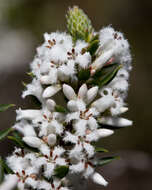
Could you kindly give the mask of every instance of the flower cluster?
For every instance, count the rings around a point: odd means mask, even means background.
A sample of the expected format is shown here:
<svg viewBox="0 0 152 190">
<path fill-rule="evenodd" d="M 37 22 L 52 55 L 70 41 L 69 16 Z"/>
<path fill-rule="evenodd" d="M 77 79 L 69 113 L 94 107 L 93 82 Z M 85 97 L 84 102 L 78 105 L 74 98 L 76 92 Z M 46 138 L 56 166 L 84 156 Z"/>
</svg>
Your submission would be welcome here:
<svg viewBox="0 0 152 190">
<path fill-rule="evenodd" d="M 87 40 L 79 38 L 74 41 L 71 35 L 67 33 L 55 32 L 50 34 L 44 33 L 44 42 L 41 46 L 37 48 L 37 53 L 31 65 L 31 71 L 33 78 L 32 82 L 26 86 L 26 90 L 22 94 L 23 99 L 29 95 L 35 96 L 41 104 L 41 109 L 17 110 L 17 123 L 12 127 L 20 133 L 25 144 L 34 149 L 34 151 L 24 148 L 16 148 L 12 155 L 7 158 L 7 163 L 18 178 L 18 188 L 21 190 L 29 189 L 48 190 L 66 190 L 70 189 L 70 185 L 69 177 L 76 174 L 80 174 L 85 178 L 92 178 L 94 182 L 106 186 L 107 182 L 100 174 L 95 171 L 95 167 L 97 162 L 95 155 L 95 147 L 93 143 L 104 137 L 112 135 L 114 131 L 105 126 L 116 127 L 114 126 L 122 127 L 131 125 L 132 122 L 124 118 L 120 118 L 119 115 L 129 110 L 124 100 L 126 96 L 128 88 L 128 79 L 131 68 L 131 59 L 128 42 L 124 37 L 122 33 L 115 31 L 110 25 L 100 30 L 98 33 L 91 30 L 91 40 Z"/>
</svg>

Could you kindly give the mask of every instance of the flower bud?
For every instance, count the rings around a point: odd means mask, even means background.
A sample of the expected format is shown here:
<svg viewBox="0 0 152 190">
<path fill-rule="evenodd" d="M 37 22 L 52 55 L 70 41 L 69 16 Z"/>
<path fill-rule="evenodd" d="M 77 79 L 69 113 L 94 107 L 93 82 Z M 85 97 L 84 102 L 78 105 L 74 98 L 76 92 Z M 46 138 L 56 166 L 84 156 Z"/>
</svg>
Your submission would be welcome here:
<svg viewBox="0 0 152 190">
<path fill-rule="evenodd" d="M 76 95 L 72 87 L 68 85 L 64 84 L 63 87 L 63 91 L 64 95 L 68 98 L 67 99 L 71 100 L 75 98 L 76 96 Z"/>
<path fill-rule="evenodd" d="M 96 130 L 98 131 L 99 138 L 102 138 L 107 137 L 113 134 L 114 132 L 115 131 L 108 129 L 106 129 L 102 128 L 104 129 L 100 129 Z"/>
<path fill-rule="evenodd" d="M 95 60 L 91 66 L 91 69 L 94 70 L 101 69 L 104 65 L 112 56 L 114 52 L 113 49 L 111 49 L 107 51 L 102 54 Z"/>
<path fill-rule="evenodd" d="M 55 85 L 57 86 L 51 86 L 46 88 L 44 91 L 42 96 L 44 97 L 42 98 L 48 98 L 54 95 L 61 89 L 59 85 Z"/>
<path fill-rule="evenodd" d="M 99 99 L 94 102 L 93 103 L 92 105 L 94 108 L 95 106 L 97 110 L 102 113 L 103 112 L 107 109 L 111 107 L 111 105 L 112 107 L 115 101 L 114 97 L 112 95 L 108 95 L 106 96 L 105 96 Z"/>
<path fill-rule="evenodd" d="M 84 99 L 86 95 L 87 91 L 87 86 L 88 85 L 84 84 L 79 88 L 78 96 L 79 98 Z"/>
<path fill-rule="evenodd" d="M 56 135 L 52 134 L 50 134 L 47 139 L 48 141 L 48 143 L 50 146 L 54 146 L 56 143 Z"/>
<path fill-rule="evenodd" d="M 108 183 L 100 174 L 96 172 L 96 173 L 93 174 L 92 178 L 95 183 L 100 185 L 107 186 L 108 184 Z"/>
<path fill-rule="evenodd" d="M 54 109 L 56 105 L 55 101 L 51 99 L 49 99 L 46 101 L 46 105 L 49 111 L 54 111 Z"/>
<path fill-rule="evenodd" d="M 67 105 L 67 107 L 70 111 L 74 112 L 79 110 L 78 109 L 77 102 L 74 100 L 70 100 Z"/>
<path fill-rule="evenodd" d="M 114 117 L 116 118 L 112 117 L 102 117 L 99 121 L 100 123 L 112 126 L 123 127 L 131 126 L 133 122 L 130 120 L 124 118 L 120 118 Z"/>
<path fill-rule="evenodd" d="M 40 146 L 43 142 L 42 140 L 41 140 L 37 137 L 23 137 L 23 141 L 28 145 L 35 148 L 39 148 Z"/>
<path fill-rule="evenodd" d="M 96 86 L 94 87 L 92 87 L 92 88 L 88 90 L 87 95 L 87 103 L 90 103 L 96 96 L 98 91 L 98 87 Z"/>
</svg>

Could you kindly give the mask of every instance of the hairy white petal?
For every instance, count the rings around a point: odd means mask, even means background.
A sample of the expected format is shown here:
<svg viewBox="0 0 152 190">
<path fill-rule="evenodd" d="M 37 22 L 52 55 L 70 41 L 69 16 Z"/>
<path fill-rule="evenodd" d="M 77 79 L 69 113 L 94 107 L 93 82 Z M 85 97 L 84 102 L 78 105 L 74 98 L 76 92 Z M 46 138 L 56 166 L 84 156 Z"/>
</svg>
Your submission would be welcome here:
<svg viewBox="0 0 152 190">
<path fill-rule="evenodd" d="M 78 164 L 71 165 L 70 167 L 71 173 L 79 173 L 83 171 L 84 169 L 84 163 L 83 162 L 79 162 Z"/>
</svg>

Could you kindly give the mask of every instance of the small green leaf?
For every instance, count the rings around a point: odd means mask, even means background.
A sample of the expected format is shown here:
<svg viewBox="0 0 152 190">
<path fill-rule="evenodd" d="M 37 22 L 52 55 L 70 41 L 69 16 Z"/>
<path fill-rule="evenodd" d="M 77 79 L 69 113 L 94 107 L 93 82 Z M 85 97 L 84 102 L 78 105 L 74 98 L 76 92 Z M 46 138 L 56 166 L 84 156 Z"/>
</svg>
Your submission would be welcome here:
<svg viewBox="0 0 152 190">
<path fill-rule="evenodd" d="M 96 40 L 99 40 L 99 34 L 97 34 L 93 36 L 90 42 L 91 43 Z"/>
<path fill-rule="evenodd" d="M 89 83 L 96 85 L 98 85 L 100 88 L 104 86 L 105 85 L 106 85 L 111 82 L 116 75 L 118 71 L 122 66 L 116 63 L 115 63 L 104 67 L 95 73 L 92 79 L 92 80 L 89 81 Z"/>
<path fill-rule="evenodd" d="M 69 167 L 67 166 L 60 166 L 56 168 L 55 171 L 55 176 L 61 179 L 61 178 L 65 177 L 68 173 L 69 171 Z"/>
<path fill-rule="evenodd" d="M 99 46 L 99 40 L 94 40 L 94 42 L 93 40 L 87 48 L 86 51 L 90 53 L 92 57 L 93 56 L 94 56 Z"/>
<path fill-rule="evenodd" d="M 22 148 L 24 148 L 24 146 L 23 142 L 16 138 L 17 137 L 12 136 L 8 136 L 8 139 L 13 141 L 15 144 L 16 145 Z"/>
<path fill-rule="evenodd" d="M 12 104 L 0 104 L 0 112 L 1 112 L 5 111 L 11 107 L 13 107 L 16 105 Z"/>
<path fill-rule="evenodd" d="M 0 131 L 0 140 L 2 140 L 6 137 L 7 137 L 9 133 L 13 131 L 13 128 L 10 128 Z"/>
<path fill-rule="evenodd" d="M 35 77 L 34 73 L 30 72 L 27 72 L 27 75 L 33 78 Z"/>
<path fill-rule="evenodd" d="M 3 181 L 4 177 L 4 172 L 3 161 L 1 157 L 0 158 L 0 185 Z"/>
<path fill-rule="evenodd" d="M 101 147 L 95 147 L 95 152 L 107 152 L 109 151 Z"/>
<path fill-rule="evenodd" d="M 89 79 L 90 77 L 90 69 L 81 69 L 78 74 L 78 80 L 81 81 L 85 81 Z"/>
<path fill-rule="evenodd" d="M 59 105 L 57 105 L 56 104 L 55 109 L 56 112 L 67 113 L 69 111 L 67 109 Z"/>
<path fill-rule="evenodd" d="M 98 161 L 97 166 L 102 166 L 108 164 L 114 160 L 121 158 L 117 156 L 112 156 L 114 157 L 106 157 L 102 158 Z"/>
</svg>

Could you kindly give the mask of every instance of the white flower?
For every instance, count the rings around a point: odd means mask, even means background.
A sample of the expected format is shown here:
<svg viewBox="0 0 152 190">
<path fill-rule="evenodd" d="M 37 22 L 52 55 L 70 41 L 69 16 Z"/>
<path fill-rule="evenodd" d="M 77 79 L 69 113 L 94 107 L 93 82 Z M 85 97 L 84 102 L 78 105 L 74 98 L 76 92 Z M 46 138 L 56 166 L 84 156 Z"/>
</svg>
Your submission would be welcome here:
<svg viewBox="0 0 152 190">
<path fill-rule="evenodd" d="M 22 97 L 24 98 L 29 95 L 33 95 L 37 97 L 41 102 L 42 100 L 42 96 L 41 96 L 43 91 L 42 86 L 41 86 L 39 81 L 35 79 L 33 79 L 32 83 L 27 85 L 26 87 L 27 89 L 23 92 Z"/>
</svg>

